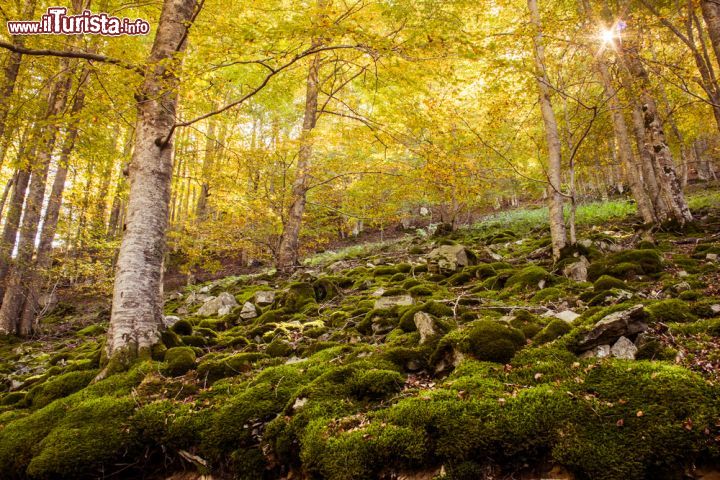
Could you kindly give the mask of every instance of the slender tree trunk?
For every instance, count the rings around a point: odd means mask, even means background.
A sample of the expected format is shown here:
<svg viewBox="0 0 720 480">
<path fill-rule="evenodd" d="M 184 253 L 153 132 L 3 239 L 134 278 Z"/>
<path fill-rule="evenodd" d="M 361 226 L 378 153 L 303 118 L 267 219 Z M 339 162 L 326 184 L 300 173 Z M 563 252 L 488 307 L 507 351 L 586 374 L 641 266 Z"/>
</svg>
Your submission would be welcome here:
<svg viewBox="0 0 720 480">
<path fill-rule="evenodd" d="M 17 170 L 13 175 L 8 181 L 3 191 L 2 197 L 0 199 L 0 219 L 4 211 L 7 198 L 17 177 Z"/>
<path fill-rule="evenodd" d="M 611 115 L 614 134 L 618 149 L 613 148 L 612 152 L 616 151 L 625 170 L 627 179 L 632 195 L 636 202 L 638 211 L 645 224 L 653 224 L 657 222 L 652 203 L 643 184 L 643 171 L 632 149 L 629 132 L 621 104 L 618 96 L 618 92 L 613 83 L 607 62 L 604 58 L 598 58 L 596 64 L 599 75 L 604 89 Z M 583 6 L 590 24 L 596 24 L 597 16 L 589 0 L 583 0 Z"/>
<path fill-rule="evenodd" d="M 308 73 L 306 85 L 306 96 L 303 127 L 301 135 L 296 176 L 292 185 L 291 198 L 291 203 L 285 223 L 278 252 L 277 263 L 278 268 L 288 270 L 297 264 L 299 253 L 299 237 L 306 204 L 306 198 L 313 154 L 313 147 L 312 130 L 316 127 L 317 116 L 319 85 L 319 72 L 321 59 L 319 54 L 315 54 L 312 58 Z"/>
<path fill-rule="evenodd" d="M 172 139 L 167 139 L 175 120 L 180 69 L 188 32 L 198 5 L 196 0 L 165 0 L 140 93 L 143 100 L 137 104 L 138 116 L 132 161 L 129 168 L 130 188 L 126 227 L 119 253 L 117 263 L 110 325 L 107 337 L 106 352 L 110 362 L 100 377 L 115 369 L 125 368 L 137 358 L 149 358 L 151 347 L 159 341 L 162 324 L 162 271 L 172 175 Z"/>
<path fill-rule="evenodd" d="M 677 175 L 671 152 L 667 144 L 656 103 L 652 95 L 648 74 L 641 62 L 636 47 L 630 45 L 621 52 L 623 60 L 629 72 L 634 79 L 640 90 L 638 100 L 642 115 L 642 124 L 644 131 L 642 148 L 646 155 L 651 161 L 655 171 L 659 192 L 668 210 L 655 213 L 662 220 L 669 218 L 681 224 L 692 221 L 692 216 L 684 196 L 681 184 Z"/>
<path fill-rule="evenodd" d="M 54 86 L 48 102 L 48 113 L 46 117 L 51 123 L 42 131 L 42 143 L 39 147 L 32 166 L 30 182 L 18 243 L 18 251 L 17 256 L 12 266 L 7 280 L 0 313 L 0 324 L 5 331 L 16 331 L 21 335 L 28 335 L 32 329 L 32 324 L 26 326 L 20 322 L 26 296 L 27 288 L 28 273 L 32 267 L 32 262 L 41 215 L 49 167 L 54 149 L 59 128 L 57 118 L 64 111 L 72 76 L 63 74 Z M 62 65 L 62 69 L 66 69 L 68 65 Z"/>
<path fill-rule="evenodd" d="M 79 115 L 84 107 L 86 82 L 88 81 L 89 69 L 84 67 L 81 73 L 79 83 L 75 94 L 71 111 L 72 120 L 63 143 L 44 218 L 35 260 L 32 269 L 28 272 L 27 293 L 25 303 L 20 321 L 21 329 L 31 329 L 36 322 L 40 313 L 40 300 L 43 288 L 48 285 L 44 278 L 52 262 L 52 244 L 56 233 L 67 175 L 70 156 L 75 144 L 78 134 Z"/>
<path fill-rule="evenodd" d="M 545 130 L 548 147 L 548 197 L 550 216 L 550 225 L 553 254 L 554 258 L 559 258 L 561 251 L 565 246 L 567 241 L 563 210 L 563 195 L 561 191 L 561 147 L 557 121 L 552 107 L 550 83 L 546 72 L 542 28 L 537 0 L 528 0 L 528 8 L 531 15 L 531 19 L 536 31 L 534 38 L 534 56 L 536 71 L 536 76 L 539 92 L 539 99 Z"/>
<path fill-rule="evenodd" d="M 12 101 L 12 96 L 14 92 L 22 61 L 22 54 L 14 52 L 10 52 L 6 63 L 3 69 L 3 77 L 0 86 L 0 166 L 4 159 L 6 150 L 8 143 L 5 136 L 9 133 L 7 127 L 7 120 Z M 33 18 L 36 4 L 36 0 L 26 0 L 22 13 L 23 19 L 29 19 Z M 12 37 L 12 42 L 17 46 L 24 46 L 26 36 L 22 35 L 17 35 Z"/>
</svg>

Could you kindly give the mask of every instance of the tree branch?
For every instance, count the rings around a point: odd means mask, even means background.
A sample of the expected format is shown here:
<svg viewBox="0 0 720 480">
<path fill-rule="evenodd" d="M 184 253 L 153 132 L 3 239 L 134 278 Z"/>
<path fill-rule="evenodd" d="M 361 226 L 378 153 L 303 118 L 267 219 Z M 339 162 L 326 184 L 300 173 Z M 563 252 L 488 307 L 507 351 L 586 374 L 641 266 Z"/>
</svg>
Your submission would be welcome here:
<svg viewBox="0 0 720 480">
<path fill-rule="evenodd" d="M 142 68 L 124 61 L 99 54 L 87 52 L 71 50 L 67 51 L 47 49 L 32 49 L 28 48 L 8 42 L 0 41 L 0 47 L 15 53 L 34 56 L 51 56 L 69 58 L 75 58 L 106 63 L 118 66 L 122 68 L 134 71 L 144 77 L 144 71 Z"/>
</svg>

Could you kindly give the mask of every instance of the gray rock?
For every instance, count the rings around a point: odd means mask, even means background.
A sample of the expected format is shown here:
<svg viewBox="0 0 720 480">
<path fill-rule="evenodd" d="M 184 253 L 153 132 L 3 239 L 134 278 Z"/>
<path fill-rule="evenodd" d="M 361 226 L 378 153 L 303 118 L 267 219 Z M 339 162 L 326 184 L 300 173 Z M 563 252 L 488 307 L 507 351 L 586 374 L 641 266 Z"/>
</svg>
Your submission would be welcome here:
<svg viewBox="0 0 720 480">
<path fill-rule="evenodd" d="M 563 268 L 563 275 L 567 278 L 571 279 L 578 282 L 583 282 L 587 281 L 588 269 L 590 263 L 585 256 L 580 256 L 578 260 L 574 263 L 570 264 Z"/>
<path fill-rule="evenodd" d="M 609 356 L 611 351 L 611 346 L 607 344 L 603 344 L 605 345 L 601 345 L 594 347 L 589 350 L 584 352 L 581 356 L 581 358 L 605 358 Z"/>
<path fill-rule="evenodd" d="M 717 262 L 718 260 L 718 254 L 714 253 L 710 253 L 706 254 L 706 259 L 710 261 Z"/>
<path fill-rule="evenodd" d="M 380 297 L 376 300 L 374 306 L 375 309 L 385 309 L 390 308 L 396 306 L 405 306 L 414 304 L 413 298 L 409 295 L 399 295 L 397 296 Z"/>
<path fill-rule="evenodd" d="M 710 307 L 712 312 L 716 314 L 720 313 L 720 304 L 714 304 Z"/>
<path fill-rule="evenodd" d="M 610 352 L 613 357 L 620 359 L 634 360 L 638 349 L 627 337 L 621 336 L 610 349 Z"/>
<path fill-rule="evenodd" d="M 435 326 L 435 322 L 432 317 L 428 314 L 424 312 L 416 312 L 413 319 L 416 327 L 420 335 L 420 339 L 419 343 L 423 344 L 430 338 L 437 334 Z"/>
<path fill-rule="evenodd" d="M 380 287 L 372 293 L 372 296 L 375 297 L 382 297 L 383 293 L 384 295 L 385 289 L 382 287 Z"/>
<path fill-rule="evenodd" d="M 554 314 L 553 316 L 568 323 L 571 323 L 580 316 L 580 315 L 570 310 L 565 310 Z"/>
<path fill-rule="evenodd" d="M 597 322 L 591 331 L 587 333 L 577 345 L 577 350 L 583 352 L 599 345 L 612 344 L 618 339 L 623 336 L 631 336 L 646 331 L 649 327 L 644 321 L 647 315 L 642 304 L 638 304 L 626 310 L 613 313 L 603 318 Z"/>
<path fill-rule="evenodd" d="M 231 312 L 232 308 L 232 307 L 228 305 L 224 305 L 218 309 L 217 315 L 219 316 L 223 316 L 228 314 Z"/>
<path fill-rule="evenodd" d="M 256 307 L 250 302 L 245 302 L 239 315 L 241 319 L 245 320 L 249 320 L 257 317 L 258 316 Z"/>
<path fill-rule="evenodd" d="M 476 260 L 475 255 L 468 250 L 464 245 L 443 245 L 431 251 L 426 257 L 429 269 L 435 272 L 452 272 L 464 267 L 475 264 Z"/>
<path fill-rule="evenodd" d="M 688 282 L 684 281 L 679 283 L 672 286 L 671 288 L 673 292 L 678 293 L 684 292 L 692 289 L 691 285 Z"/>
<path fill-rule="evenodd" d="M 255 305 L 256 304 L 260 306 L 264 306 L 269 305 L 273 303 L 275 299 L 275 291 L 259 291 L 254 294 Z"/>
<path fill-rule="evenodd" d="M 208 285 L 204 286 L 199 289 L 199 293 L 205 294 L 209 293 L 210 289 L 210 286 L 206 286 Z"/>
<path fill-rule="evenodd" d="M 213 297 L 205 302 L 195 314 L 199 316 L 211 316 L 219 314 L 219 311 L 224 307 L 229 307 L 230 309 L 239 305 L 233 296 L 227 292 L 223 292 L 216 297 Z"/>
<path fill-rule="evenodd" d="M 170 327 L 180 320 L 180 317 L 172 315 L 168 315 L 163 317 L 163 323 L 166 329 Z"/>
</svg>

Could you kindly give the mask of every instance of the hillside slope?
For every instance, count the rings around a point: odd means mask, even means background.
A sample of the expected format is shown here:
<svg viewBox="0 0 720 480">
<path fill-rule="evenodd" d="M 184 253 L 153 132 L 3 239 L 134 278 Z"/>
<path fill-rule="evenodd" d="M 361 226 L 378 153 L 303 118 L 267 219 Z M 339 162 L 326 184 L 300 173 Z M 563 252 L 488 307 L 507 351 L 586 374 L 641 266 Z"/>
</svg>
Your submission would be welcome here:
<svg viewBox="0 0 720 480">
<path fill-rule="evenodd" d="M 720 458 L 720 203 L 716 192 L 703 192 L 692 197 L 697 223 L 682 232 L 657 231 L 655 244 L 639 241 L 631 206 L 620 202 L 580 209 L 580 245 L 554 266 L 542 211 L 518 212 L 490 219 L 477 226 L 437 238 L 424 232 L 395 241 L 316 256 L 289 279 L 271 272 L 230 278 L 167 295 L 166 309 L 168 328 L 150 360 L 93 384 L 100 367 L 106 312 L 78 315 L 67 302 L 47 317 L 42 338 L 23 342 L 6 340 L 0 347 L 3 392 L 0 396 L 0 478 L 195 478 L 204 473 L 216 478 L 269 479 L 386 479 L 571 478 L 606 479 L 711 478 Z"/>
</svg>

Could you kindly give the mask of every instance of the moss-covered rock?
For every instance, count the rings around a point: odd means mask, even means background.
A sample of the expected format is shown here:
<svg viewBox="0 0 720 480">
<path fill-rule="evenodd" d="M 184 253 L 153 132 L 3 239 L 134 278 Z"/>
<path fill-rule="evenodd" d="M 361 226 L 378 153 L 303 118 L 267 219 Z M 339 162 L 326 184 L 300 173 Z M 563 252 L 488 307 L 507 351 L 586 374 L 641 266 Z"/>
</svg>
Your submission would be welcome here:
<svg viewBox="0 0 720 480">
<path fill-rule="evenodd" d="M 181 319 L 173 324 L 170 328 L 173 332 L 179 335 L 192 335 L 193 331 L 193 325 L 189 320 L 185 319 Z"/>
<path fill-rule="evenodd" d="M 315 304 L 315 290 L 310 283 L 302 282 L 297 282 L 289 285 L 287 290 L 282 297 L 281 303 L 287 313 L 297 313 L 302 311 L 306 308 Z"/>
<path fill-rule="evenodd" d="M 609 275 L 602 275 L 593 283 L 593 287 L 596 292 L 602 292 L 613 289 L 626 289 L 627 287 L 625 282 Z"/>
<path fill-rule="evenodd" d="M 593 281 L 598 279 L 603 275 L 608 275 L 623 279 L 631 279 L 638 275 L 649 275 L 659 273 L 663 270 L 663 261 L 659 252 L 654 249 L 629 250 L 613 253 L 603 258 L 592 263 L 588 269 L 588 278 Z"/>
<path fill-rule="evenodd" d="M 696 321 L 697 317 L 691 313 L 689 306 L 686 302 L 678 299 L 666 299 L 651 304 L 646 309 L 649 314 L 651 321 L 658 322 L 673 322 L 684 323 Z"/>
<path fill-rule="evenodd" d="M 40 408 L 50 403 L 54 400 L 65 397 L 83 388 L 89 384 L 97 374 L 97 370 L 91 370 L 87 371 L 75 371 L 54 377 L 43 383 L 32 388 L 27 395 L 27 403 L 35 408 Z"/>
<path fill-rule="evenodd" d="M 182 375 L 195 368 L 196 355 L 193 349 L 189 347 L 175 347 L 167 350 L 165 357 L 165 371 L 169 374 L 175 376 Z"/>
<path fill-rule="evenodd" d="M 533 341 L 538 344 L 546 343 L 554 340 L 570 332 L 573 328 L 566 322 L 559 319 L 553 320 L 541 330 L 538 334 L 533 337 Z"/>
<path fill-rule="evenodd" d="M 529 289 L 535 289 L 542 288 L 552 277 L 548 271 L 539 266 L 532 265 L 524 268 L 512 274 L 507 280 L 504 287 L 516 290 Z"/>
</svg>

